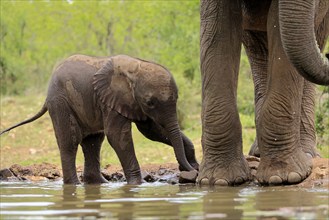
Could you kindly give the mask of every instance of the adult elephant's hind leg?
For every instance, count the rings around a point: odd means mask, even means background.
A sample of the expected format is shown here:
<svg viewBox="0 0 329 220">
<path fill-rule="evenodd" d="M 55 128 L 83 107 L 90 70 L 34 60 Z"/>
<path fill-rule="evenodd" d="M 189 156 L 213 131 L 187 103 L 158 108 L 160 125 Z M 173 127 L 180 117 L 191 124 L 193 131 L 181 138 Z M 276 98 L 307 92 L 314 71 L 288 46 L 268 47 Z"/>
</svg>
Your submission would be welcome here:
<svg viewBox="0 0 329 220">
<path fill-rule="evenodd" d="M 273 19 L 268 19 L 269 53 L 269 74 L 268 89 L 266 95 L 260 114 L 257 128 L 258 142 L 261 160 L 258 169 L 256 177 L 260 183 L 265 185 L 294 184 L 298 183 L 305 179 L 311 172 L 312 163 L 311 159 L 305 154 L 301 145 L 301 135 L 300 131 L 302 95 L 303 94 L 304 80 L 296 71 L 286 56 L 281 43 L 278 18 L 277 2 L 275 0 L 272 4 L 269 16 Z"/>
<path fill-rule="evenodd" d="M 250 170 L 242 152 L 242 133 L 236 101 L 237 85 L 242 37 L 242 23 L 241 2 L 236 0 L 204 0 L 201 4 L 201 43 L 200 47 L 201 61 L 202 85 L 202 138 L 203 156 L 197 181 L 202 185 L 236 185 L 241 184 L 250 179 Z"/>
<path fill-rule="evenodd" d="M 101 145 L 104 139 L 104 133 L 101 133 L 97 134 L 93 134 L 88 136 L 83 139 L 81 144 L 83 151 L 85 160 L 84 167 L 83 181 L 86 183 L 90 184 L 94 184 L 107 183 L 108 181 L 102 176 L 100 168 L 100 155 Z"/>
<path fill-rule="evenodd" d="M 268 46 L 267 37 L 267 33 L 263 31 L 253 31 L 245 30 L 243 36 L 243 43 L 251 66 L 254 85 L 254 91 L 255 113 L 255 120 L 257 127 L 259 115 L 264 99 L 266 93 L 268 65 L 268 51 L 267 44 Z M 248 155 L 260 157 L 257 140 L 257 136 L 256 139 L 252 145 Z"/>
<path fill-rule="evenodd" d="M 301 139 L 301 146 L 303 150 L 303 151 L 308 157 L 313 158 L 318 157 L 320 156 L 316 149 L 316 140 L 315 117 L 315 85 L 312 83 L 305 80 L 304 81 L 303 95 L 302 99 L 301 114 L 300 133 Z"/>
<path fill-rule="evenodd" d="M 305 80 L 303 91 L 302 105 L 301 110 L 301 122 L 300 126 L 301 140 L 301 145 L 305 153 L 310 157 L 321 157 L 317 151 L 316 146 L 316 140 L 315 117 L 315 85 L 312 83 Z M 329 24 L 328 26 L 329 18 L 329 13 L 328 11 L 323 19 L 318 25 L 316 29 L 316 39 L 319 47 L 322 52 L 324 48 L 329 34 Z M 322 13 L 317 13 L 316 17 L 317 16 L 321 16 Z M 329 59 L 328 53 L 327 58 Z"/>
</svg>

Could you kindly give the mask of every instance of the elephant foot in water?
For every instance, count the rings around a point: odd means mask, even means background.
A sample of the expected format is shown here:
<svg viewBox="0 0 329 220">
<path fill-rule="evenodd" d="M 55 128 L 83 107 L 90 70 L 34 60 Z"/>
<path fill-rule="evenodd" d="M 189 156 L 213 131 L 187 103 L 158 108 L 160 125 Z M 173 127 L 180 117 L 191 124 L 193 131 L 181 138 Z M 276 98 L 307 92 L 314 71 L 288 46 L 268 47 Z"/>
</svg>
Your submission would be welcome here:
<svg viewBox="0 0 329 220">
<path fill-rule="evenodd" d="M 225 161 L 221 160 L 219 163 L 217 159 L 217 161 L 212 158 L 207 161 L 207 158 L 204 158 L 200 166 L 200 171 L 197 179 L 197 183 L 202 186 L 205 185 L 231 186 L 240 185 L 250 180 L 251 176 L 250 170 L 248 164 L 243 155 L 239 159 L 235 158 L 230 161 Z"/>
<path fill-rule="evenodd" d="M 259 183 L 263 185 L 283 185 L 296 184 L 301 182 L 309 176 L 312 170 L 312 158 L 306 155 L 303 151 L 299 150 L 283 157 L 283 156 L 278 153 L 276 157 L 273 153 L 272 155 L 261 157 L 260 163 L 257 172 L 256 177 Z"/>
<path fill-rule="evenodd" d="M 108 183 L 108 181 L 100 174 L 101 175 L 88 174 L 84 174 L 83 177 L 83 182 L 86 184 L 97 184 Z"/>
</svg>

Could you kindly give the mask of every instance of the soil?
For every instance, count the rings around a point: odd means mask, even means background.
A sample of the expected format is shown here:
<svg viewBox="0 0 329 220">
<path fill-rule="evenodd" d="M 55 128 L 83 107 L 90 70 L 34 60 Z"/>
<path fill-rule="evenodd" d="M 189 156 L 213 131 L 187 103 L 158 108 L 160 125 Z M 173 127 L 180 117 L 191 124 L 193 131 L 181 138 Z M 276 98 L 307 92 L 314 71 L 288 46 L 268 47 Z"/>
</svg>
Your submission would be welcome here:
<svg viewBox="0 0 329 220">
<path fill-rule="evenodd" d="M 41 164 L 36 164 L 28 166 L 23 166 L 15 164 L 8 168 L 0 170 L 0 181 L 54 181 L 61 180 L 62 174 L 60 167 L 47 163 L 43 163 Z M 163 182 L 171 184 L 184 183 L 195 183 L 197 173 L 189 172 L 178 172 L 177 164 L 171 163 L 165 164 L 150 164 L 142 166 L 142 177 L 145 182 Z M 307 188 L 320 187 L 329 189 L 329 158 L 315 158 L 313 161 L 313 169 L 310 176 L 302 182 L 294 186 Z M 107 165 L 102 171 L 103 176 L 110 182 L 122 182 L 126 181 L 121 166 L 117 165 Z M 256 172 L 259 162 L 259 158 L 247 156 L 246 158 L 252 171 L 253 178 Z M 83 167 L 77 167 L 78 175 L 83 183 Z M 251 184 L 257 184 L 255 177 Z"/>
</svg>

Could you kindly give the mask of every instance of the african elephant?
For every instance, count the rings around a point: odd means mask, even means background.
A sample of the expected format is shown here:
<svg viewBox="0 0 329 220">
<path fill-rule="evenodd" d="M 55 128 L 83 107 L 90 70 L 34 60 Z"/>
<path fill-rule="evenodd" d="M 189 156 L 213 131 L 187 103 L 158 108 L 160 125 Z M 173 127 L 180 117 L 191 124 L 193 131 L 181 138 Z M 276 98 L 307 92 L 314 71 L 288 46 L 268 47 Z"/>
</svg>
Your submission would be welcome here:
<svg viewBox="0 0 329 220">
<path fill-rule="evenodd" d="M 241 45 L 244 45 L 251 67 L 255 89 L 255 106 L 257 142 L 251 152 L 254 153 L 258 147 L 261 160 L 257 174 L 258 183 L 265 185 L 295 184 L 302 181 L 310 174 L 312 165 L 311 157 L 316 157 L 314 119 L 314 85 L 303 78 L 315 83 L 325 85 L 329 85 L 329 66 L 328 61 L 320 52 L 324 47 L 329 31 L 329 0 L 254 0 L 250 1 L 242 0 L 202 0 L 201 5 L 200 54 L 202 82 L 202 138 L 203 156 L 197 181 L 201 184 L 236 185 L 246 182 L 250 179 L 250 172 L 242 151 L 242 131 L 237 106 L 237 84 L 241 49 Z"/>
<path fill-rule="evenodd" d="M 195 158 L 194 146 L 190 140 L 181 132 L 178 124 L 176 108 L 178 92 L 173 76 L 165 67 L 155 63 L 123 55 L 101 58 L 92 57 L 83 55 L 72 55 L 55 68 L 51 78 L 45 103 L 41 110 L 31 118 L 5 130 L 1 134 L 21 125 L 34 121 L 48 111 L 51 118 L 60 152 L 64 184 L 80 184 L 77 176 L 75 162 L 78 145 L 82 146 L 85 160 L 84 167 L 84 183 L 102 183 L 107 182 L 100 173 L 100 149 L 105 135 L 118 156 L 124 171 L 128 184 L 141 184 L 141 174 L 139 165 L 135 155 L 131 130 L 131 122 L 135 123 L 137 127 L 147 138 L 173 146 L 176 158 L 181 170 L 190 171 L 198 168 L 198 164 Z"/>
</svg>

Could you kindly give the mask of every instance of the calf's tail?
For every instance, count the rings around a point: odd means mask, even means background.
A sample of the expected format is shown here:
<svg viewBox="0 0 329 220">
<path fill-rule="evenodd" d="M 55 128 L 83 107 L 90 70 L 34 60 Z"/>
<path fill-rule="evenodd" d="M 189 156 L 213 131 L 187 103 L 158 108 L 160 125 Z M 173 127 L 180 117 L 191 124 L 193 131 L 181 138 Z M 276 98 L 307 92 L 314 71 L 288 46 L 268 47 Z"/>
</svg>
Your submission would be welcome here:
<svg viewBox="0 0 329 220">
<path fill-rule="evenodd" d="M 35 115 L 30 118 L 19 123 L 15 125 L 0 132 L 0 136 L 1 135 L 15 128 L 20 126 L 34 121 L 39 118 L 47 112 L 48 110 L 46 106 L 46 104 L 44 104 L 41 110 Z"/>
</svg>

